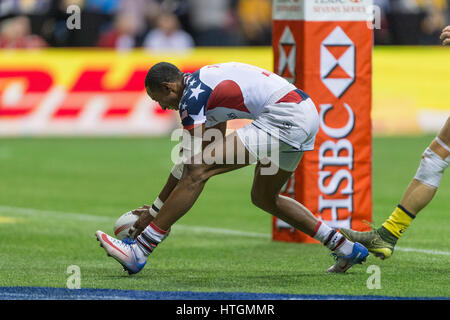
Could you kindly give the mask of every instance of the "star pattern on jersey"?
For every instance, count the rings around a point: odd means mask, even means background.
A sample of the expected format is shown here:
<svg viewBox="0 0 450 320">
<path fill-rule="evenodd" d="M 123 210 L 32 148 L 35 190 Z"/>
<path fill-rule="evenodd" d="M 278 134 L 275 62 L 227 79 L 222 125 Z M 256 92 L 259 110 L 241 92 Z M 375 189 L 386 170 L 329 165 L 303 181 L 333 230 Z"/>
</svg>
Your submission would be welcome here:
<svg viewBox="0 0 450 320">
<path fill-rule="evenodd" d="M 204 110 L 204 106 L 202 106 L 202 107 L 199 111 L 197 115 L 191 114 L 190 115 L 190 119 L 191 117 L 194 122 L 194 123 L 198 123 L 200 120 L 200 122 L 204 122 L 205 116 Z"/>
<path fill-rule="evenodd" d="M 201 89 L 201 83 L 199 83 L 199 85 L 195 88 L 191 88 L 190 91 L 191 89 L 191 94 L 189 98 L 187 99 L 190 99 L 194 97 L 195 97 L 196 100 L 198 100 L 199 96 L 202 92 L 205 92 L 205 90 Z"/>
<path fill-rule="evenodd" d="M 179 106 L 179 110 L 180 118 L 184 127 L 188 127 L 194 125 L 200 124 L 206 122 L 206 108 L 208 100 L 212 90 L 200 80 L 200 72 L 196 71 L 188 76 L 185 81 L 185 87 Z"/>
<path fill-rule="evenodd" d="M 193 86 L 196 82 L 195 78 L 193 77 L 191 77 L 188 82 L 188 86 Z"/>
</svg>

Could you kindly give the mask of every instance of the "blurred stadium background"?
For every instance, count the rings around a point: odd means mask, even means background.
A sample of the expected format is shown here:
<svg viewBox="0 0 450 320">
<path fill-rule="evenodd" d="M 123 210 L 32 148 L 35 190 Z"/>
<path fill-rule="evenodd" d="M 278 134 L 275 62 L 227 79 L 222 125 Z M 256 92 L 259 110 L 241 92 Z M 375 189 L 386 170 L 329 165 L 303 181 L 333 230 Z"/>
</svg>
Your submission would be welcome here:
<svg viewBox="0 0 450 320">
<path fill-rule="evenodd" d="M 269 70 L 273 70 L 273 55 L 271 47 L 272 5 L 270 0 L 80 0 L 0 0 L 0 62 L 2 101 L 4 107 L 0 109 L 0 135 L 30 134 L 40 132 L 35 125 L 18 126 L 17 122 L 4 120 L 24 119 L 32 115 L 57 119 L 70 119 L 82 116 L 81 108 L 95 110 L 83 118 L 92 119 L 102 113 L 94 107 L 103 104 L 97 93 L 107 91 L 124 98 L 104 103 L 110 103 L 104 116 L 110 119 L 118 119 L 152 106 L 142 98 L 142 79 L 149 66 L 160 60 L 169 60 L 180 65 L 183 71 L 192 71 L 205 64 L 236 60 L 256 64 Z M 446 77 L 449 67 L 447 49 L 438 47 L 440 30 L 450 23 L 449 0 L 377 0 L 373 3 L 381 9 L 380 28 L 374 29 L 373 82 L 373 96 L 372 117 L 375 134 L 434 132 L 440 127 L 450 108 L 446 100 L 441 98 L 447 87 Z M 160 134 L 170 129 L 167 120 L 165 126 L 156 120 L 154 129 L 146 128 L 141 120 L 141 128 L 138 123 L 128 133 Z M 28 88 L 30 94 L 23 95 L 23 87 L 16 81 L 19 76 L 38 77 L 41 88 Z M 67 7 L 76 4 L 80 10 L 81 28 L 69 29 L 66 24 L 73 11 L 67 12 Z M 48 92 L 53 92 L 52 101 L 63 99 L 60 106 L 35 108 Z M 50 127 L 39 129 L 46 133 L 55 132 L 54 123 L 47 123 Z M 56 87 L 69 94 L 64 99 L 59 92 Z M 99 132 L 112 133 L 106 128 L 98 128 Z M 71 133 L 87 132 L 80 128 Z M 69 92 L 84 92 L 73 96 Z M 85 108 L 89 100 L 93 106 Z M 64 126 L 69 134 L 72 128 Z M 126 126 L 120 133 L 127 133 Z"/>
<path fill-rule="evenodd" d="M 111 228 L 116 216 L 155 197 L 171 166 L 166 159 L 172 145 L 166 144 L 169 134 L 179 123 L 177 114 L 163 111 L 145 95 L 143 79 L 149 67 L 160 60 L 170 61 L 186 72 L 191 72 L 204 65 L 227 61 L 241 61 L 273 70 L 272 29 L 272 0 L 0 0 L 0 256 L 0 265 L 5 272 L 0 278 L 0 286 L 35 286 L 66 287 L 66 266 L 75 263 L 83 267 L 82 287 L 134 289 L 214 291 L 232 291 L 322 294 L 374 294 L 365 287 L 366 274 L 336 280 L 338 285 L 332 288 L 326 278 L 311 286 L 303 279 L 322 265 L 327 257 L 310 265 L 304 262 L 315 255 L 308 245 L 302 245 L 305 261 L 294 262 L 286 258 L 299 250 L 291 244 L 267 243 L 271 219 L 248 205 L 247 189 L 252 171 L 219 178 L 210 194 L 195 207 L 197 212 L 184 219 L 178 230 L 179 236 L 166 244 L 167 256 L 152 265 L 159 278 L 153 279 L 150 271 L 144 275 L 145 283 L 116 277 L 118 266 L 94 249 L 93 232 L 98 228 Z M 381 222 L 398 200 L 417 166 L 420 155 L 450 114 L 448 99 L 449 48 L 440 46 L 439 33 L 450 21 L 450 0 L 374 0 L 382 12 L 380 28 L 374 30 L 372 120 L 374 138 L 374 222 Z M 379 294 L 399 296 L 450 296 L 444 277 L 448 272 L 448 255 L 448 221 L 445 216 L 448 211 L 449 179 L 444 177 L 442 190 L 430 208 L 431 221 L 412 228 L 410 240 L 398 254 L 406 259 L 383 263 L 386 290 Z M 247 232 L 248 236 L 231 232 L 239 238 L 233 244 L 253 261 L 243 261 L 220 241 L 230 237 L 229 229 Z M 81 29 L 69 29 L 66 24 L 71 15 L 67 9 L 71 4 L 81 8 Z M 227 208 L 222 208 L 224 195 L 219 183 L 232 188 L 237 185 L 241 188 Z M 267 266 L 267 260 L 255 254 L 254 249 L 266 251 L 266 259 L 280 259 L 274 253 L 284 250 L 284 258 L 277 267 Z M 192 242 L 209 252 L 192 254 L 186 244 Z M 434 269 L 409 270 L 411 265 L 424 266 L 432 260 Z M 279 283 L 278 273 L 284 273 L 289 283 Z M 214 217 L 205 214 L 212 206 L 217 211 Z M 32 256 L 33 269 L 26 263 L 33 252 L 40 253 Z M 55 215 L 71 212 L 59 221 Z M 217 226 L 220 219 L 222 229 L 200 228 Z M 355 289 L 351 281 L 359 281 L 362 285 Z M 57 266 L 47 263 L 56 256 Z M 232 126 L 240 126 L 243 122 L 235 121 Z M 230 260 L 236 265 L 224 267 Z"/>
<path fill-rule="evenodd" d="M 152 49 L 162 49 L 167 46 L 179 50 L 194 46 L 226 46 L 271 45 L 271 0 L 2 0 L 0 8 L 1 34 L 1 48 L 58 47 L 105 47 L 125 50 L 140 47 Z M 375 31 L 375 45 L 428 45 L 439 44 L 439 32 L 450 22 L 449 0 L 375 0 L 374 4 L 380 7 L 382 15 L 381 28 Z M 83 28 L 76 31 L 69 31 L 66 27 L 67 7 L 73 3 L 82 9 Z M 192 40 L 157 43 L 153 38 L 156 32 L 164 30 L 178 39 L 192 39 Z"/>
</svg>

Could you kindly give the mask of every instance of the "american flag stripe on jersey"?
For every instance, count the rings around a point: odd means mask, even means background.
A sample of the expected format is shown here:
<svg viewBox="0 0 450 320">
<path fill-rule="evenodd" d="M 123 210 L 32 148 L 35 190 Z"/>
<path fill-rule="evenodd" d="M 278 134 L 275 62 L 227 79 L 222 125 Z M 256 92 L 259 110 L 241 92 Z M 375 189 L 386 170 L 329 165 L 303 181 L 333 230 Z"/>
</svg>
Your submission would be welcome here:
<svg viewBox="0 0 450 320">
<path fill-rule="evenodd" d="M 309 97 L 306 93 L 299 89 L 296 89 L 291 91 L 276 102 L 277 103 L 281 103 L 283 102 L 288 103 L 292 102 L 295 103 L 299 103 L 309 98 Z"/>
</svg>

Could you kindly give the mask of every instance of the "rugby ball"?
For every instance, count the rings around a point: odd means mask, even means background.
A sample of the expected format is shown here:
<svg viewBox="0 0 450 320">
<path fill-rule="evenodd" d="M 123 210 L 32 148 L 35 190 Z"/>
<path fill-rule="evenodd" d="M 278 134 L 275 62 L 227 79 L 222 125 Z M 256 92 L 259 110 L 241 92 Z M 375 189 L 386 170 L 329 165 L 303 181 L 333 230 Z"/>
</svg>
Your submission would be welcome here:
<svg viewBox="0 0 450 320">
<path fill-rule="evenodd" d="M 117 239 L 122 240 L 128 237 L 130 228 L 133 227 L 133 226 L 138 219 L 138 216 L 129 211 L 120 216 L 117 220 L 114 225 L 114 234 Z"/>
</svg>

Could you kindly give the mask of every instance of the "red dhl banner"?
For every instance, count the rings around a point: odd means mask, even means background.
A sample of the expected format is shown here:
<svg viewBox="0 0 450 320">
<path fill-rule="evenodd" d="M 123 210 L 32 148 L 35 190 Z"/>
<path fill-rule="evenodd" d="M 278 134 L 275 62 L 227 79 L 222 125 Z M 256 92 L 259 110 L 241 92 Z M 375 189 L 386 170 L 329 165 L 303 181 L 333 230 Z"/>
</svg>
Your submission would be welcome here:
<svg viewBox="0 0 450 320">
<path fill-rule="evenodd" d="M 276 72 L 282 72 L 286 78 L 291 78 L 300 86 L 301 74 L 294 80 L 295 66 L 301 66 L 301 57 L 306 51 L 298 44 L 304 38 L 302 26 L 303 22 L 298 20 L 302 2 L 287 0 L 279 7 L 287 9 L 296 19 L 274 21 L 278 25 L 289 23 L 291 27 L 285 34 L 283 27 L 278 27 L 274 41 L 275 48 L 199 48 L 181 55 L 170 54 L 152 55 L 138 50 L 128 53 L 119 53 L 107 50 L 92 49 L 86 50 L 50 49 L 36 51 L 0 50 L 0 136 L 28 135 L 133 134 L 143 135 L 166 134 L 171 126 L 177 125 L 175 112 L 162 113 L 159 107 L 146 97 L 141 79 L 147 68 L 159 61 L 167 61 L 177 64 L 184 71 L 193 71 L 204 65 L 230 61 L 240 61 L 256 65 L 273 71 L 273 51 L 278 52 Z M 445 89 L 447 72 L 435 72 L 447 68 L 445 47 L 378 48 L 374 51 L 374 89 L 372 115 L 373 128 L 379 133 L 402 133 L 435 132 L 444 125 L 438 121 L 447 118 L 449 110 L 445 100 L 439 98 Z M 420 83 L 414 82 L 409 65 L 417 63 L 415 72 L 419 72 L 432 84 L 426 88 L 420 88 Z M 312 12 L 334 12 L 345 11 L 339 4 L 325 6 L 317 4 L 311 8 Z M 345 71 L 340 64 L 325 80 L 329 84 L 340 74 L 345 81 Z M 338 55 L 343 46 L 327 46 L 323 52 Z M 347 12 L 360 10 L 350 6 L 348 0 L 344 0 Z M 242 125 L 235 120 L 228 124 L 230 128 Z M 326 23 L 323 28 L 328 28 L 332 24 Z M 333 108 L 327 115 L 338 111 Z M 404 84 L 396 89 L 397 82 Z M 311 47 L 311 40 L 304 46 Z"/>
<path fill-rule="evenodd" d="M 336 228 L 344 227 L 366 231 L 369 227 L 363 222 L 372 220 L 371 181 L 372 136 L 370 115 L 371 109 L 371 80 L 372 30 L 368 27 L 366 10 L 372 1 L 360 0 L 343 0 L 338 2 L 322 1 L 298 1 L 279 0 L 274 2 L 273 44 L 274 52 L 274 70 L 308 93 L 316 105 L 320 118 L 320 129 L 316 138 L 314 151 L 305 152 L 301 163 L 281 193 L 293 197 L 310 209 L 319 219 Z M 273 240 L 304 242 L 316 241 L 278 219 L 273 218 Z"/>
<path fill-rule="evenodd" d="M 112 50 L 71 50 L 63 49 L 0 51 L 0 136 L 37 135 L 157 135 L 167 134 L 179 125 L 178 114 L 172 111 L 164 111 L 145 94 L 144 81 L 148 69 L 156 62 L 167 61 L 174 63 L 184 72 L 192 72 L 205 65 L 235 60 L 254 64 L 267 69 L 272 69 L 270 57 L 267 56 L 267 49 L 224 48 L 220 49 L 199 49 L 183 54 L 167 54 L 151 55 L 144 51 L 138 50 L 128 53 L 119 53 Z"/>
</svg>

